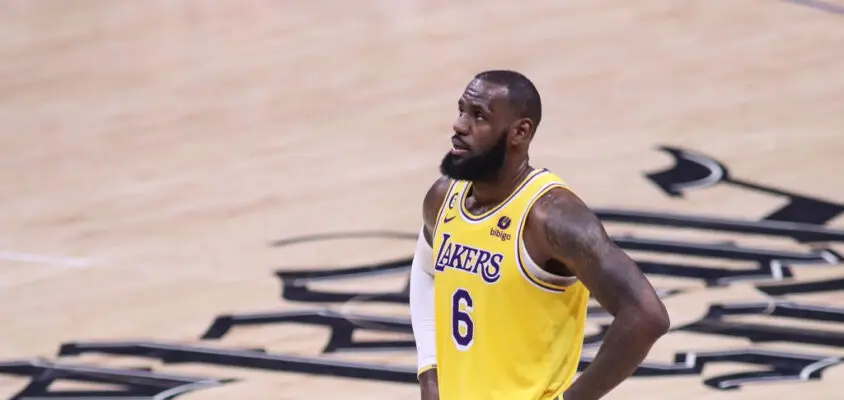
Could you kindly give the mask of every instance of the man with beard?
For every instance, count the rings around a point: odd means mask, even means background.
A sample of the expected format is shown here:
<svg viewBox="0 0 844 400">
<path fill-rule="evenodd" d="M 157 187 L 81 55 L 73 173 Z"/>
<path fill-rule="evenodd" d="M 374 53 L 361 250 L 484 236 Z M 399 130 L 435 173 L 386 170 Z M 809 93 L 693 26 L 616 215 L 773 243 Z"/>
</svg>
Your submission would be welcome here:
<svg viewBox="0 0 844 400">
<path fill-rule="evenodd" d="M 477 74 L 459 99 L 451 150 L 441 162 L 442 177 L 431 186 L 423 202 L 423 223 L 411 271 L 410 294 L 411 320 L 417 348 L 422 399 L 465 400 L 580 400 L 601 398 L 632 374 L 656 341 L 670 328 L 668 314 L 652 286 L 631 259 L 611 241 L 598 218 L 556 175 L 545 169 L 534 169 L 529 163 L 528 149 L 541 118 L 541 98 L 531 81 L 515 71 L 497 70 Z M 574 380 L 581 352 L 589 293 L 615 317 L 593 362 Z"/>
</svg>

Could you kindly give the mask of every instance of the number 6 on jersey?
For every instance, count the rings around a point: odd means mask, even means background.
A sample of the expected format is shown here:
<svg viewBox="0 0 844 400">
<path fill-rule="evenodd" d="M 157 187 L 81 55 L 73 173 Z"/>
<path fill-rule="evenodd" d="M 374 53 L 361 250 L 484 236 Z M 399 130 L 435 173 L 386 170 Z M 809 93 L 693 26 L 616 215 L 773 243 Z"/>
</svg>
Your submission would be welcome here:
<svg viewBox="0 0 844 400">
<path fill-rule="evenodd" d="M 473 300 L 470 294 L 467 290 L 461 288 L 456 290 L 452 296 L 452 336 L 458 349 L 462 351 L 466 351 L 472 346 L 474 338 L 474 324 L 470 314 L 473 310 Z"/>
</svg>

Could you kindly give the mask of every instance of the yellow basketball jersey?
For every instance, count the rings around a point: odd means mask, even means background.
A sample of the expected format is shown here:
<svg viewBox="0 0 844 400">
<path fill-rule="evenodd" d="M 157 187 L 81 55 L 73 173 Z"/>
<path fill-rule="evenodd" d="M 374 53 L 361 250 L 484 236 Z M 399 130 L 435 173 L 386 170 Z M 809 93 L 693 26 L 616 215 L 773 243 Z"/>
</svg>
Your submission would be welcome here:
<svg viewBox="0 0 844 400">
<path fill-rule="evenodd" d="M 471 214 L 464 205 L 472 184 L 464 181 L 453 181 L 439 213 L 433 236 L 435 275 L 437 366 L 440 400 L 544 400 L 558 398 L 571 383 L 576 372 L 581 353 L 589 292 L 581 282 L 554 284 L 552 275 L 540 270 L 530 258 L 523 244 L 522 233 L 528 211 L 539 197 L 555 187 L 567 187 L 561 179 L 547 170 L 534 170 L 506 200 L 491 210 L 479 215 Z"/>
</svg>

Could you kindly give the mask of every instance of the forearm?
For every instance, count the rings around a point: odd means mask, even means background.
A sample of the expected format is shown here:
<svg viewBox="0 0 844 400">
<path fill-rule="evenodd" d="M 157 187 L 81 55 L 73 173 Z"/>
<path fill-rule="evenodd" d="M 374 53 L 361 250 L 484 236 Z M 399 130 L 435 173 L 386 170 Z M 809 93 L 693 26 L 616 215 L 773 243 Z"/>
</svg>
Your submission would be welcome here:
<svg viewBox="0 0 844 400">
<path fill-rule="evenodd" d="M 597 400 L 604 396 L 635 372 L 639 365 L 645 358 L 656 341 L 666 330 L 659 317 L 648 317 L 649 313 L 631 307 L 618 313 L 607 331 L 602 344 L 594 359 L 569 388 L 564 395 L 564 400 Z"/>
<path fill-rule="evenodd" d="M 436 399 L 437 389 L 436 371 L 435 367 L 436 363 L 434 299 L 433 250 L 420 232 L 411 268 L 409 294 L 411 322 L 417 353 L 417 365 L 423 399 Z"/>
<path fill-rule="evenodd" d="M 436 368 L 432 368 L 423 372 L 419 375 L 419 379 L 421 392 L 421 400 L 439 400 L 438 389 L 438 380 Z"/>
</svg>

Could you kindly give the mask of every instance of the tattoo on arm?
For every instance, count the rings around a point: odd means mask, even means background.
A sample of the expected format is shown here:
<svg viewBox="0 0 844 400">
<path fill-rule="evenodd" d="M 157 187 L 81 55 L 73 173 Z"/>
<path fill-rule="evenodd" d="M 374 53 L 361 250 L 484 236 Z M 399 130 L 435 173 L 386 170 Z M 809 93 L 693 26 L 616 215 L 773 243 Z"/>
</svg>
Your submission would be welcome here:
<svg viewBox="0 0 844 400">
<path fill-rule="evenodd" d="M 614 243 L 595 214 L 579 199 L 570 192 L 561 190 L 544 196 L 543 207 L 546 211 L 543 226 L 547 244 L 553 257 L 567 266 L 589 289 L 592 295 L 614 316 L 624 304 L 638 304 L 656 293 L 633 260 Z"/>
<path fill-rule="evenodd" d="M 632 259 L 612 241 L 597 216 L 580 200 L 573 194 L 564 190 L 550 192 L 544 197 L 539 209 L 546 246 L 553 257 L 567 266 L 589 290 L 594 298 L 611 314 L 615 317 L 595 358 L 566 392 L 565 400 L 597 399 L 602 397 L 630 376 L 644 359 L 657 339 L 667 331 L 669 322 L 667 312 L 650 283 Z"/>
<path fill-rule="evenodd" d="M 573 200 L 565 200 L 557 196 L 548 196 L 546 206 L 554 210 L 554 214 L 566 216 L 562 218 L 557 218 L 550 216 L 545 220 L 544 229 L 548 242 L 556 257 L 565 258 L 561 261 L 582 265 L 593 265 L 600 260 L 600 253 L 607 250 L 604 242 L 608 239 L 603 227 L 582 211 L 576 210 L 577 206 L 569 203 Z"/>
</svg>

